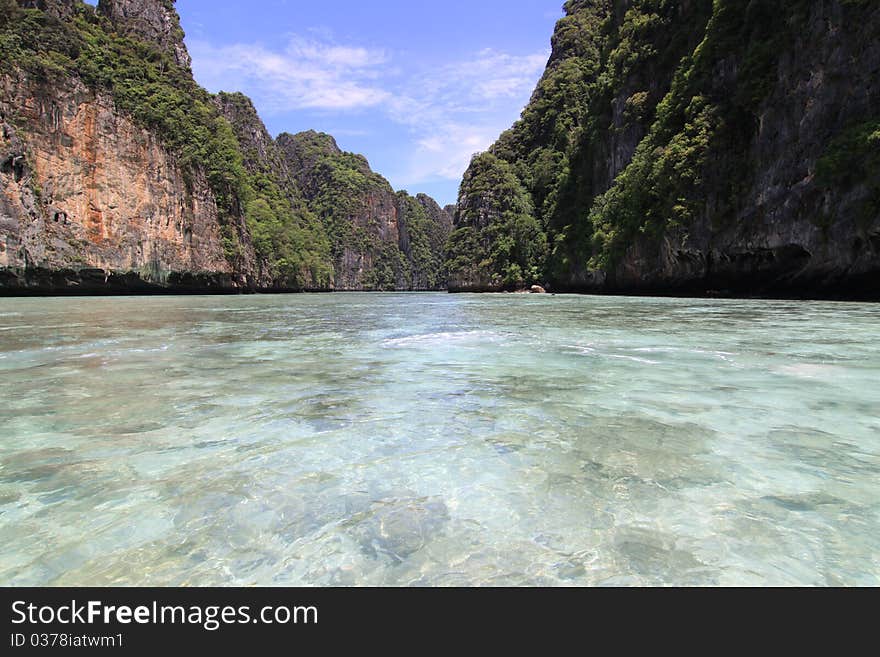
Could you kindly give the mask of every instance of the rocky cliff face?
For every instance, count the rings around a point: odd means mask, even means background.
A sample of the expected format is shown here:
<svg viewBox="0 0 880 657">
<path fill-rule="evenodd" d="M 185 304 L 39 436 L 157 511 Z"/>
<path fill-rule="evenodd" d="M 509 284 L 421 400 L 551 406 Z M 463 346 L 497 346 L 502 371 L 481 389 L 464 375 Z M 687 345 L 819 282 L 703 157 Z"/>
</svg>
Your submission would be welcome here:
<svg viewBox="0 0 880 657">
<path fill-rule="evenodd" d="M 310 198 L 319 196 L 322 179 L 318 174 L 323 160 L 341 157 L 343 153 L 333 136 L 310 130 L 293 135 L 288 133 L 282 133 L 276 141 L 282 155 L 283 159 L 291 174 L 298 182 L 305 195 Z"/>
<path fill-rule="evenodd" d="M 479 185 L 480 177 L 469 173 L 462 185 L 452 257 L 459 271 L 473 274 L 484 253 L 468 259 L 467 245 L 513 242 L 517 248 L 480 270 L 476 279 L 512 284 L 503 273 L 518 267 L 562 289 L 605 292 L 709 293 L 876 297 L 880 295 L 878 121 L 880 7 L 868 1 L 806 0 L 780 5 L 742 0 L 693 0 L 677 3 L 611 0 L 571 0 L 556 30 L 549 66 L 521 120 L 490 151 L 509 166 L 533 204 L 529 215 L 537 221 L 550 248 L 544 261 L 526 261 L 529 239 L 495 221 L 483 227 L 466 208 L 499 206 L 499 189 Z"/>
<path fill-rule="evenodd" d="M 509 163 L 491 153 L 485 153 L 474 157 L 462 183 L 455 219 L 456 228 L 450 237 L 448 252 L 449 288 L 458 291 L 500 291 L 504 289 L 520 288 L 535 281 L 539 275 L 539 268 L 546 258 L 546 239 L 535 216 L 535 209 L 530 196 Z"/>
<path fill-rule="evenodd" d="M 705 181 L 700 204 L 686 226 L 668 226 L 659 242 L 637 238 L 610 273 L 609 285 L 619 288 L 691 288 L 745 293 L 756 292 L 880 297 L 880 167 L 869 168 L 868 161 L 880 154 L 880 7 L 876 3 L 802 2 L 799 13 L 789 15 L 781 29 L 787 33 L 779 53 L 770 62 L 766 84 L 740 133 L 737 145 L 728 147 L 728 162 L 707 158 L 701 169 Z M 730 58 L 719 52 L 712 60 L 714 78 L 705 91 L 725 120 L 733 122 L 733 110 L 720 100 L 741 95 L 750 74 L 746 57 Z M 746 173 L 730 174 L 730 162 L 741 164 Z M 858 139 L 863 131 L 865 144 L 845 142 Z M 731 177 L 738 183 L 735 189 L 728 188 Z M 845 166 L 849 172 L 825 170 Z"/>
<path fill-rule="evenodd" d="M 246 286 L 245 272 L 235 271 L 225 256 L 216 200 L 201 171 L 183 171 L 175 158 L 151 132 L 140 127 L 118 111 L 111 97 L 91 90 L 74 78 L 63 86 L 35 82 L 28 77 L 0 76 L 0 183 L 0 288 L 39 291 L 135 291 L 175 287 L 180 289 L 229 290 Z"/>
<path fill-rule="evenodd" d="M 454 206 L 448 206 L 441 208 L 437 202 L 431 197 L 422 193 L 416 194 L 416 199 L 424 210 L 432 228 L 431 235 L 432 243 L 439 253 L 444 248 L 452 229 L 453 224 Z"/>
<path fill-rule="evenodd" d="M 306 206 L 302 193 L 281 149 L 268 132 L 250 99 L 241 93 L 220 93 L 214 99 L 215 104 L 233 128 L 243 155 L 243 163 L 253 184 L 246 194 L 244 210 L 258 255 L 259 285 L 261 289 L 320 291 L 334 288 L 334 278 L 326 230 Z"/>
<path fill-rule="evenodd" d="M 388 181 L 372 171 L 368 162 L 363 156 L 342 151 L 330 135 L 309 131 L 295 135 L 281 134 L 277 141 L 291 174 L 297 181 L 311 211 L 321 219 L 331 240 L 336 290 L 415 290 L 442 289 L 446 284 L 441 274 L 444 239 L 450 219 L 433 201 L 425 197 L 420 201 L 404 193 L 395 193 Z"/>
<path fill-rule="evenodd" d="M 213 99 L 214 104 L 234 128 L 239 145 L 246 156 L 245 164 L 254 171 L 271 171 L 281 180 L 290 180 L 286 165 L 276 145 L 259 116 L 251 100 L 243 94 L 220 92 Z"/>
<path fill-rule="evenodd" d="M 294 135 L 284 134 L 279 136 L 278 143 L 290 170 L 298 182 L 310 206 L 324 224 L 331 239 L 336 290 L 407 289 L 407 283 L 399 248 L 398 216 L 395 193 L 387 181 L 372 171 L 366 159 L 361 156 L 341 151 L 332 136 L 309 131 Z"/>
<path fill-rule="evenodd" d="M 97 8 L 98 13 L 105 15 L 119 33 L 133 37 L 154 45 L 172 55 L 178 65 L 186 69 L 191 67 L 191 59 L 184 44 L 185 34 L 181 27 L 179 17 L 174 7 L 174 0 L 99 0 Z"/>
<path fill-rule="evenodd" d="M 23 8 L 30 9 L 38 9 L 56 18 L 64 20 L 70 18 L 73 14 L 77 3 L 76 0 L 19 0 L 18 4 Z"/>
<path fill-rule="evenodd" d="M 445 288 L 446 283 L 444 264 L 445 248 L 452 229 L 453 218 L 429 196 L 422 194 L 412 197 L 405 192 L 399 192 L 397 196 L 398 224 L 398 245 L 406 260 L 409 272 L 408 288 L 412 290 L 433 290 Z"/>
</svg>

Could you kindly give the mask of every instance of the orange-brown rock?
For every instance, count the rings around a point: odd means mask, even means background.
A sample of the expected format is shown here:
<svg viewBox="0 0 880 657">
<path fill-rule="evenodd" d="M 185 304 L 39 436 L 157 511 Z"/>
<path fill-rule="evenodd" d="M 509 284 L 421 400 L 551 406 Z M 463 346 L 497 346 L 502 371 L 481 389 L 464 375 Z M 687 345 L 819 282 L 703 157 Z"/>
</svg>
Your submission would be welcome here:
<svg viewBox="0 0 880 657">
<path fill-rule="evenodd" d="M 62 87 L 40 84 L 24 76 L 0 77 L 0 183 L 0 268 L 7 268 L 0 279 L 0 288 L 91 288 L 97 279 L 96 270 L 103 271 L 105 285 L 113 277 L 122 289 L 184 287 L 231 290 L 248 286 L 243 274 L 234 271 L 225 254 L 216 202 L 202 171 L 184 170 L 153 133 L 140 127 L 117 110 L 111 97 L 92 91 L 73 78 Z"/>
</svg>

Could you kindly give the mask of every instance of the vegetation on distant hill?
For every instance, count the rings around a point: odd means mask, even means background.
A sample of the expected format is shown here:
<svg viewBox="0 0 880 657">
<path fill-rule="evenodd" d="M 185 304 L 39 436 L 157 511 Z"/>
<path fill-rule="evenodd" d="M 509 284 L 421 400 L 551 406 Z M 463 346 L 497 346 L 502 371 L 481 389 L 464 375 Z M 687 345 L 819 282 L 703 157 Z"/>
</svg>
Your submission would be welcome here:
<svg viewBox="0 0 880 657">
<path fill-rule="evenodd" d="M 657 87 L 651 76 L 654 69 L 672 66 L 695 45 L 694 38 L 708 18 L 712 0 L 700 1 L 683 19 L 675 2 L 655 0 L 635 2 L 620 20 L 611 1 L 570 0 L 565 7 L 567 16 L 560 20 L 553 37 L 553 52 L 545 72 L 520 120 L 500 137 L 490 152 L 508 164 L 528 193 L 533 215 L 541 229 L 536 251 L 548 257 L 529 262 L 529 270 L 536 273 L 525 282 L 563 277 L 573 258 L 590 259 L 598 232 L 586 219 L 596 196 L 607 190 L 611 181 L 605 172 L 595 170 L 595 159 L 610 158 L 609 128 L 622 134 L 635 125 L 649 125 L 654 119 L 656 107 L 666 90 Z M 476 250 L 473 263 L 485 259 L 486 245 L 498 239 L 489 233 L 504 233 L 504 229 L 473 227 L 481 236 L 482 249 Z M 622 117 L 615 126 L 615 102 L 633 79 L 637 88 L 625 96 Z M 474 177 L 469 174 L 463 183 L 462 195 L 471 196 Z M 466 248 L 455 251 L 459 267 L 467 263 Z M 472 223 L 464 214 L 458 223 L 464 227 Z M 511 277 L 504 277 L 507 288 L 512 285 Z"/>
<path fill-rule="evenodd" d="M 307 131 L 296 135 L 284 134 L 277 139 L 286 155 L 292 174 L 299 182 L 310 208 L 324 224 L 330 237 L 333 260 L 337 271 L 341 276 L 372 290 L 417 289 L 437 289 L 444 285 L 442 273 L 443 245 L 436 236 L 439 225 L 428 218 L 423 207 L 405 192 L 396 194 L 386 179 L 373 171 L 364 156 L 341 151 L 331 136 L 313 131 Z M 362 257 L 371 265 L 361 275 L 357 270 Z"/>
<path fill-rule="evenodd" d="M 397 192 L 398 227 L 402 234 L 400 242 L 401 251 L 406 257 L 408 287 L 415 289 L 440 289 L 446 285 L 444 265 L 444 254 L 451 225 L 447 226 L 438 214 L 444 212 L 427 196 L 412 197 L 405 191 Z"/>
<path fill-rule="evenodd" d="M 324 225 L 307 206 L 295 181 L 290 178 L 279 150 L 265 130 L 250 99 L 240 93 L 220 93 L 217 97 L 218 104 L 225 108 L 237 134 L 250 189 L 245 199 L 244 212 L 257 254 L 270 262 L 271 275 L 280 285 L 310 289 L 327 289 L 333 286 L 333 270 L 329 240 Z M 259 148 L 252 135 L 263 133 L 264 144 Z"/>
<path fill-rule="evenodd" d="M 346 257 L 365 255 L 370 258 L 372 265 L 361 282 L 367 289 L 394 290 L 404 278 L 404 259 L 395 242 L 390 243 L 383 238 L 379 229 L 382 211 L 393 211 L 393 190 L 385 179 L 371 170 L 367 161 L 363 156 L 340 151 L 330 135 L 310 131 L 294 135 L 283 135 L 278 138 L 284 152 L 295 154 L 291 166 L 305 193 L 309 207 L 322 221 L 330 237 L 332 258 L 337 271 L 341 273 L 347 268 Z M 378 207 L 385 200 L 385 208 Z"/>
</svg>

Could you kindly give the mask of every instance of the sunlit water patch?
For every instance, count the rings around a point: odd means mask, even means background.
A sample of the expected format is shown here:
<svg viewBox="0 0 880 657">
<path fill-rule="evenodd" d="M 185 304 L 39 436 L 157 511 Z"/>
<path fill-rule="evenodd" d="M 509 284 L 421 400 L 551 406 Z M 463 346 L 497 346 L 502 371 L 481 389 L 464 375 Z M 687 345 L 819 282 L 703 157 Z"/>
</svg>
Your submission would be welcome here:
<svg viewBox="0 0 880 657">
<path fill-rule="evenodd" d="M 880 585 L 880 307 L 869 305 L 756 301 L 709 301 L 526 296 L 340 295 L 319 296 L 0 300 L 0 583 L 11 585 L 795 585 Z"/>
</svg>

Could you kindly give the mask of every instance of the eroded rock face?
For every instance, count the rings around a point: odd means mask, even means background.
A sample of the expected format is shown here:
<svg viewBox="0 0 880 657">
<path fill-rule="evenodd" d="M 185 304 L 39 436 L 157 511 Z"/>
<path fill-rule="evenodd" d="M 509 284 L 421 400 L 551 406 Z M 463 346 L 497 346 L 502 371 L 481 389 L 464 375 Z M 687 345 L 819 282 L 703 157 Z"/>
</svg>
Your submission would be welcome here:
<svg viewBox="0 0 880 657">
<path fill-rule="evenodd" d="M 424 291 L 445 289 L 447 283 L 444 269 L 445 247 L 453 228 L 453 218 L 432 199 L 425 194 L 418 194 L 413 198 L 406 192 L 398 192 L 397 197 L 397 207 L 398 245 L 407 263 L 407 289 L 415 291 Z"/>
<path fill-rule="evenodd" d="M 288 166 L 312 210 L 322 219 L 332 243 L 335 274 L 335 289 L 351 291 L 409 289 L 404 263 L 399 250 L 398 208 L 396 195 L 387 180 L 372 171 L 368 162 L 363 156 L 341 151 L 332 136 L 308 130 L 295 135 L 283 134 L 276 140 Z"/>
<path fill-rule="evenodd" d="M 155 44 L 161 49 L 171 53 L 178 64 L 187 70 L 191 67 L 191 59 L 184 43 L 185 35 L 181 27 L 179 17 L 174 6 L 174 0 L 99 0 L 98 12 L 108 17 L 119 32 Z"/>
<path fill-rule="evenodd" d="M 0 280 L 0 289 L 50 288 L 65 291 L 107 288 L 111 278 L 120 290 L 179 288 L 230 290 L 247 288 L 246 271 L 235 271 L 225 255 L 216 201 L 201 171 L 184 171 L 155 136 L 118 112 L 110 97 L 95 93 L 74 79 L 63 86 L 41 84 L 25 77 L 0 76 L 0 184 L 0 267 L 7 269 Z"/>
<path fill-rule="evenodd" d="M 334 138 L 330 135 L 311 130 L 296 134 L 283 133 L 277 137 L 277 144 L 292 175 L 296 178 L 305 194 L 309 197 L 318 196 L 320 180 L 316 174 L 321 160 L 342 155 L 342 151 Z"/>
<path fill-rule="evenodd" d="M 802 29 L 775 65 L 772 90 L 761 106 L 758 121 L 748 146 L 748 166 L 754 168 L 750 183 L 737 200 L 734 219 L 720 222 L 713 211 L 724 204 L 720 194 L 708 193 L 705 212 L 687 230 L 669 231 L 658 250 L 642 243 L 634 244 L 609 281 L 616 288 L 716 290 L 722 292 L 782 293 L 809 296 L 821 294 L 876 298 L 880 295 L 880 213 L 870 208 L 872 190 L 864 184 L 823 186 L 817 178 L 817 165 L 833 138 L 851 126 L 876 116 L 880 98 L 880 42 L 875 38 L 880 25 L 880 7 L 874 8 L 860 24 L 853 24 L 839 0 L 817 0 L 810 3 Z M 745 75 L 743 62 L 729 61 L 716 78 L 722 94 L 727 87 L 732 94 L 739 76 Z M 723 174 L 723 162 L 707 172 L 719 182 Z"/>
<path fill-rule="evenodd" d="M 221 93 L 214 97 L 214 102 L 223 117 L 227 119 L 233 128 L 242 151 L 244 164 L 250 173 L 266 175 L 272 178 L 293 205 L 298 204 L 299 200 L 294 180 L 291 176 L 285 161 L 275 142 L 269 134 L 250 99 L 240 93 Z M 274 287 L 283 287 L 283 281 L 276 281 L 267 259 L 256 257 L 255 274 L 256 286 L 261 289 L 270 289 Z"/>
<path fill-rule="evenodd" d="M 880 7 L 877 3 L 816 0 L 776 5 L 735 0 L 721 3 L 704 0 L 660 4 L 633 0 L 571 0 L 553 38 L 553 52 L 546 71 L 521 119 L 489 151 L 510 164 L 530 196 L 551 250 L 544 272 L 555 288 L 579 291 L 880 298 L 880 187 L 875 164 L 850 162 L 853 175 L 838 172 L 834 180 L 823 179 L 822 164 L 852 129 L 877 130 L 880 89 Z M 477 210 L 492 206 L 494 189 L 474 184 L 470 172 L 464 176 L 457 214 L 482 237 L 492 215 Z M 842 150 L 868 161 L 866 136 L 858 146 L 844 145 Z M 484 287 L 473 275 L 464 289 Z M 478 273 L 479 252 L 470 270 Z"/>
<path fill-rule="evenodd" d="M 348 215 L 351 229 L 343 228 L 342 236 L 348 233 L 349 239 L 339 243 L 342 247 L 340 256 L 336 261 L 336 287 L 341 290 L 392 289 L 407 289 L 406 277 L 400 265 L 398 211 L 395 194 L 390 186 L 365 190 L 358 200 L 361 207 Z M 377 277 L 380 267 L 382 275 Z"/>
<path fill-rule="evenodd" d="M 62 20 L 66 19 L 73 15 L 77 1 L 75 0 L 18 0 L 18 5 L 25 9 L 38 9 L 43 11 Z"/>
<path fill-rule="evenodd" d="M 425 210 L 431 221 L 439 227 L 441 240 L 445 241 L 452 229 L 453 224 L 454 206 L 448 206 L 441 208 L 437 202 L 431 197 L 422 193 L 418 193 L 415 197 L 419 203 Z"/>
<path fill-rule="evenodd" d="M 280 179 L 291 179 L 286 164 L 275 142 L 269 134 L 250 98 L 240 93 L 228 93 L 222 92 L 213 98 L 216 106 L 233 127 L 245 158 L 245 164 L 254 171 L 265 169 L 275 172 Z"/>
<path fill-rule="evenodd" d="M 385 179 L 372 171 L 365 157 L 341 151 L 332 137 L 312 132 L 272 140 L 250 100 L 240 94 L 218 94 L 212 102 L 234 130 L 217 159 L 205 157 L 211 178 L 187 156 L 191 151 L 168 150 L 178 136 L 116 106 L 131 108 L 132 97 L 117 96 L 87 76 L 80 78 L 75 66 L 40 76 L 13 60 L 0 77 L 0 293 L 29 293 L 179 291 L 255 291 L 441 289 L 442 249 L 445 238 L 444 213 L 427 199 L 399 198 Z M 166 51 L 184 68 L 191 64 L 172 0 L 99 0 L 100 26 Z M 19 0 L 19 5 L 65 20 L 87 8 L 78 0 Z M 162 58 L 154 74 L 171 73 L 162 83 L 192 85 Z M 62 26 L 49 18 L 40 22 L 61 34 L 68 29 L 71 43 L 79 36 L 76 23 Z M 185 134 L 189 142 L 175 148 L 200 148 L 197 136 Z M 404 237 L 399 222 L 404 211 L 411 222 Z M 202 128 L 224 130 L 225 124 L 202 123 Z M 58 44 L 45 40 L 45 47 L 50 54 Z M 131 54 L 141 48 L 129 43 Z"/>
</svg>

